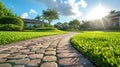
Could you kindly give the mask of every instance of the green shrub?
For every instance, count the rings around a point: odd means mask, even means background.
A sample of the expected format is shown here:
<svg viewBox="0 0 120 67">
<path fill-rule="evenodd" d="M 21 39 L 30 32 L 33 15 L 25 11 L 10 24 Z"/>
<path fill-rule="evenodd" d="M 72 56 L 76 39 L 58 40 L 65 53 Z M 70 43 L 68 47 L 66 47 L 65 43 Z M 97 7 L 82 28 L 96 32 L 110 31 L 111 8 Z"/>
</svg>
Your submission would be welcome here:
<svg viewBox="0 0 120 67">
<path fill-rule="evenodd" d="M 53 27 L 53 26 L 47 23 L 46 24 L 45 22 L 43 27 Z"/>
<path fill-rule="evenodd" d="M 117 26 L 115 27 L 108 28 L 111 30 L 120 30 L 120 27 Z"/>
<path fill-rule="evenodd" d="M 57 28 L 51 27 L 44 27 L 40 28 L 35 29 L 37 30 L 57 30 Z"/>
<path fill-rule="evenodd" d="M 6 30 L 4 31 L 21 31 L 22 29 L 22 27 L 17 25 L 9 24 L 5 24 L 3 25 L 4 24 L 0 25 L 0 30 L 2 31 Z"/>
<path fill-rule="evenodd" d="M 11 31 L 19 31 L 23 30 L 24 23 L 20 18 L 14 17 L 2 17 L 4 18 L 0 18 L 0 30 Z"/>
</svg>

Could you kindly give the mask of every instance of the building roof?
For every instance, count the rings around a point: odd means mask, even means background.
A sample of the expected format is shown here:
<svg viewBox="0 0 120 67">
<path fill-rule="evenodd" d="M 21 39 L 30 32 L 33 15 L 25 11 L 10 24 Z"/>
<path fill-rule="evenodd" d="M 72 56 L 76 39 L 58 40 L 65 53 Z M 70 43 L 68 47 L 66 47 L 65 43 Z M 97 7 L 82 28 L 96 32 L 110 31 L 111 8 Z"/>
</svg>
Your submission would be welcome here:
<svg viewBox="0 0 120 67">
<path fill-rule="evenodd" d="M 117 11 L 117 12 L 113 14 L 109 14 L 107 17 L 111 18 L 120 16 L 120 11 Z"/>
<path fill-rule="evenodd" d="M 31 23 L 38 24 L 42 21 L 40 21 L 36 19 L 24 19 L 22 20 L 26 23 Z"/>
</svg>

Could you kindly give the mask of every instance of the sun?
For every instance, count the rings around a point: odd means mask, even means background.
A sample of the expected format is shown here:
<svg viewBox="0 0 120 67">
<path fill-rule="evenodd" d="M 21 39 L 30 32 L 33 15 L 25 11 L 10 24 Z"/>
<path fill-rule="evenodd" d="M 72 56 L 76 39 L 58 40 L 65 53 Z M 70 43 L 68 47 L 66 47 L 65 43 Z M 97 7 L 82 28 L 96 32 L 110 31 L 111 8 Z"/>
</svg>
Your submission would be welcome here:
<svg viewBox="0 0 120 67">
<path fill-rule="evenodd" d="M 109 13 L 108 9 L 105 8 L 100 5 L 98 5 L 98 6 L 91 10 L 87 17 L 87 20 L 90 20 L 99 19 L 109 14 Z"/>
</svg>

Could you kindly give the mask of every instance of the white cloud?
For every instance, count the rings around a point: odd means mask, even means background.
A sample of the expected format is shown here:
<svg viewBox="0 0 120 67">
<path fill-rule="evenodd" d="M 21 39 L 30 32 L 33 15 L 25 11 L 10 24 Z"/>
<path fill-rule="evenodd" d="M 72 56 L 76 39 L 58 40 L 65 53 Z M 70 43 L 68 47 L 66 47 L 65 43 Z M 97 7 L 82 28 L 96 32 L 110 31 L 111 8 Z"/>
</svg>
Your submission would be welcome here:
<svg viewBox="0 0 120 67">
<path fill-rule="evenodd" d="M 83 0 L 80 1 L 76 4 L 81 5 L 81 8 L 86 8 L 87 7 L 87 3 Z"/>
<path fill-rule="evenodd" d="M 58 10 L 59 13 L 65 16 L 71 17 L 74 18 L 81 16 L 82 12 L 81 13 L 80 8 L 86 8 L 87 6 L 87 4 L 85 0 L 78 0 L 80 1 L 74 0 L 38 0 L 36 1 L 41 1 L 42 2 L 49 8 L 55 9 Z"/>
<path fill-rule="evenodd" d="M 33 9 L 29 9 L 31 10 L 28 12 L 23 13 L 21 16 L 21 18 L 29 18 L 29 16 L 34 16 L 38 13 Z"/>
<path fill-rule="evenodd" d="M 28 13 L 23 13 L 21 16 L 21 18 L 28 18 Z"/>
<path fill-rule="evenodd" d="M 37 13 L 34 9 L 30 9 L 29 14 L 37 14 Z"/>
</svg>

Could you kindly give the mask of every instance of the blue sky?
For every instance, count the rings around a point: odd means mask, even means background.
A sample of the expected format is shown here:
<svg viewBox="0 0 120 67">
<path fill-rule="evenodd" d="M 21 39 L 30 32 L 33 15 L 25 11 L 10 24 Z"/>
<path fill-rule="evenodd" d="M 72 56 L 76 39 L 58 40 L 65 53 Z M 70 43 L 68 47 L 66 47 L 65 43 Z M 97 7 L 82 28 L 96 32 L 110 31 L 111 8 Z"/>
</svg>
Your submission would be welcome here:
<svg viewBox="0 0 120 67">
<path fill-rule="evenodd" d="M 114 9 L 118 11 L 120 10 L 119 4 L 120 2 L 120 0 L 2 0 L 2 1 L 6 7 L 7 7 L 13 11 L 15 13 L 20 16 L 24 18 L 29 18 L 33 19 L 35 16 L 39 14 L 40 15 L 42 15 L 42 11 L 48 8 L 53 8 L 58 10 L 60 15 L 60 16 L 59 20 L 53 21 L 53 25 L 54 24 L 60 21 L 61 22 L 69 22 L 71 20 L 76 18 L 80 20 L 84 20 L 88 18 L 87 17 L 93 9 L 99 5 L 100 2 L 101 6 L 105 8 L 109 11 Z"/>
</svg>

